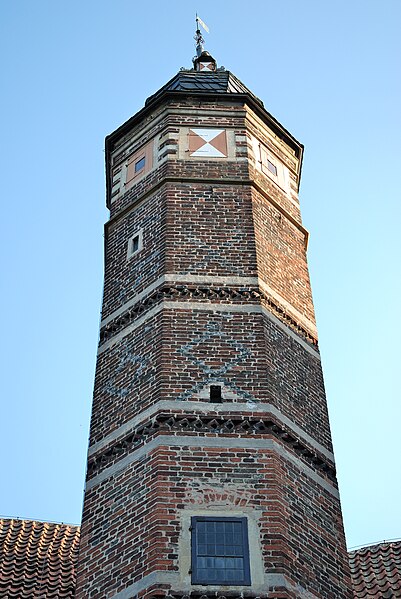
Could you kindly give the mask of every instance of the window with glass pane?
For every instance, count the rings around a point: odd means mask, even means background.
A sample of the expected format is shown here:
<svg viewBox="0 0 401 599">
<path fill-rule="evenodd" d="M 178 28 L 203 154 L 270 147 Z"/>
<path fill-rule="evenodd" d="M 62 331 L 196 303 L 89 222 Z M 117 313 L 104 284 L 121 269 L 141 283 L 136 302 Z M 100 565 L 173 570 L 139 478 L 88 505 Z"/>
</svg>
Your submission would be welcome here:
<svg viewBox="0 0 401 599">
<path fill-rule="evenodd" d="M 192 527 L 192 583 L 211 585 L 215 584 L 234 585 L 250 585 L 250 575 L 247 518 L 203 517 L 194 516 L 191 521 Z"/>
<path fill-rule="evenodd" d="M 143 157 L 135 163 L 135 173 L 136 173 L 142 170 L 145 166 L 145 157 Z"/>
<path fill-rule="evenodd" d="M 269 160 L 267 160 L 267 166 L 270 172 L 276 176 L 277 176 L 277 167 Z"/>
</svg>

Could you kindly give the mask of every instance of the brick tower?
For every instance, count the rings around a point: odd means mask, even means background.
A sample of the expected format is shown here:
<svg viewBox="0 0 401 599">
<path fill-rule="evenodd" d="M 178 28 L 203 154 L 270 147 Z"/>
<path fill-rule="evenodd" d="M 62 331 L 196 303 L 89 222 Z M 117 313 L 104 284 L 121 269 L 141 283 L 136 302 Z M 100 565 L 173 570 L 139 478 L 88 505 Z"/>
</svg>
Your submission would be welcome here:
<svg viewBox="0 0 401 599">
<path fill-rule="evenodd" d="M 105 228 L 105 277 L 103 306 L 92 415 L 76 599 L 119 599 L 160 597 L 351 598 L 348 565 L 306 257 L 308 234 L 301 222 L 298 195 L 303 146 L 268 113 L 261 102 L 231 73 L 218 67 L 199 41 L 193 70 L 182 70 L 146 102 L 145 107 L 106 139 L 107 202 L 111 214 Z"/>
</svg>

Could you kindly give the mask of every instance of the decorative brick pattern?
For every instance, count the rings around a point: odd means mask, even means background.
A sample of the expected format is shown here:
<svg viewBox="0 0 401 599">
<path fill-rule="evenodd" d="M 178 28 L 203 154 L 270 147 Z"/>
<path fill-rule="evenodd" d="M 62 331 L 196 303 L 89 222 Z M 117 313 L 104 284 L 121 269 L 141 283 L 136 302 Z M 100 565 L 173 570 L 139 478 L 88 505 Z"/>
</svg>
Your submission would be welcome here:
<svg viewBox="0 0 401 599">
<path fill-rule="evenodd" d="M 230 370 L 238 366 L 250 356 L 250 350 L 240 343 L 234 341 L 231 336 L 226 334 L 223 329 L 221 322 L 212 322 L 206 324 L 206 330 L 198 337 L 179 349 L 179 353 L 186 357 L 193 363 L 200 368 L 203 373 L 211 377 L 219 377 L 224 375 Z M 213 360 L 208 360 L 208 355 L 210 346 L 215 344 L 216 339 L 221 350 L 225 346 L 227 353 L 227 357 L 225 361 L 219 364 Z"/>
<path fill-rule="evenodd" d="M 143 319 L 135 329 L 126 328 L 127 334 L 99 354 L 97 369 L 91 431 L 91 444 L 96 442 L 160 399 L 185 400 L 196 400 L 201 389 L 208 385 L 223 384 L 235 394 L 233 402 L 270 402 L 313 437 L 319 429 L 319 441 L 331 451 L 331 445 L 320 361 L 317 357 L 261 313 L 230 311 L 230 305 L 222 313 L 205 303 L 204 310 L 179 302 L 174 309 L 159 304 L 159 311 L 153 315 L 151 310 L 142 314 Z M 133 345 L 137 348 L 135 353 L 130 349 Z"/>
<path fill-rule="evenodd" d="M 251 416 L 245 417 L 240 414 L 226 414 L 222 417 L 195 415 L 190 413 L 177 415 L 171 412 L 157 414 L 153 419 L 142 424 L 129 434 L 101 452 L 97 453 L 88 461 L 88 479 L 97 474 L 103 469 L 115 463 L 122 457 L 147 443 L 154 435 L 167 433 L 199 435 L 208 434 L 236 438 L 250 435 L 254 438 L 262 438 L 266 436 L 272 436 L 281 440 L 308 464 L 314 466 L 330 480 L 336 482 L 334 465 L 324 456 L 308 446 L 274 418 L 270 417 Z"/>
<path fill-rule="evenodd" d="M 192 285 L 176 285 L 174 286 L 163 286 L 139 301 L 117 318 L 103 327 L 100 332 L 100 342 L 102 343 L 110 339 L 117 333 L 133 322 L 137 318 L 145 312 L 164 300 L 185 300 L 206 301 L 216 303 L 247 303 L 251 302 L 265 306 L 284 323 L 295 331 L 313 345 L 317 347 L 317 339 L 301 325 L 263 291 L 249 288 L 217 287 L 208 287 Z"/>
<path fill-rule="evenodd" d="M 96 372 L 76 599 L 117 599 L 162 597 L 203 599 L 234 598 L 350 598 L 350 582 L 314 316 L 306 256 L 308 234 L 302 225 L 298 200 L 302 148 L 239 83 L 228 92 L 205 93 L 206 72 L 189 77 L 192 85 L 199 76 L 199 89 L 155 94 L 142 112 L 107 139 L 108 201 L 112 216 L 106 226 L 105 283 L 99 351 Z M 251 536 L 251 586 L 222 588 L 192 585 L 189 570 L 190 535 L 188 529 L 191 515 L 217 515 L 213 512 L 247 517 Z M 130 189 L 123 189 L 124 164 L 143 147 L 153 147 L 152 169 L 135 178 Z M 142 249 L 127 260 L 127 243 L 137 231 L 142 231 Z M 190 138 L 189 131 L 201 133 L 212 148 L 210 156 L 197 156 L 201 136 Z M 272 177 L 265 156 L 271 156 L 278 174 Z M 213 403 L 211 386 L 220 386 L 218 403 Z M 222 78 L 217 70 L 211 83 Z M 211 129 L 219 134 L 206 138 Z"/>
</svg>

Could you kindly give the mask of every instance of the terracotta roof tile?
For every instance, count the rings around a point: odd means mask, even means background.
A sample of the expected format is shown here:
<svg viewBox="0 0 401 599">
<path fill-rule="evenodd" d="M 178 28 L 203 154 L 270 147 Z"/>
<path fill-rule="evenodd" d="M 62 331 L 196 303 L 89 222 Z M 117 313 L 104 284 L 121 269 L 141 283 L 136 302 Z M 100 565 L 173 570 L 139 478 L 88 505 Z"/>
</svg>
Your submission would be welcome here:
<svg viewBox="0 0 401 599">
<path fill-rule="evenodd" d="M 79 527 L 61 524 L 39 522 L 26 520 L 0 519 L 0 596 L 9 599 L 55 598 L 72 599 L 74 594 L 76 576 L 75 571 L 78 556 L 79 538 Z"/>
<path fill-rule="evenodd" d="M 394 542 L 382 543 L 373 546 L 365 547 L 349 553 L 349 559 L 350 563 L 354 597 L 367 599 L 372 598 L 390 599 L 401 598 L 401 541 Z"/>
<path fill-rule="evenodd" d="M 75 569 L 77 565 L 80 529 L 76 526 L 40 522 L 24 520 L 0 519 L 0 597 L 10 599 L 19 599 L 46 598 L 73 599 L 76 579 Z M 354 599 L 401 599 L 401 541 L 370 546 L 349 553 Z"/>
</svg>

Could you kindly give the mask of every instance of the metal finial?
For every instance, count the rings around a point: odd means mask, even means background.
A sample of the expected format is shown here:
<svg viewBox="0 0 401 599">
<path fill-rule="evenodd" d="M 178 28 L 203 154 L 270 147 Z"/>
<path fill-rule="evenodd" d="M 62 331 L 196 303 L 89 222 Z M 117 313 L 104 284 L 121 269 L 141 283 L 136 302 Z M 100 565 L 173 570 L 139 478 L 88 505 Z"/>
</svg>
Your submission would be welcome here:
<svg viewBox="0 0 401 599">
<path fill-rule="evenodd" d="M 196 48 L 197 58 L 201 55 L 204 50 L 203 45 L 205 42 L 200 29 L 200 25 L 206 32 L 209 32 L 209 28 L 207 26 L 197 14 L 196 15 L 196 32 L 194 38 L 196 42 Z"/>
</svg>

